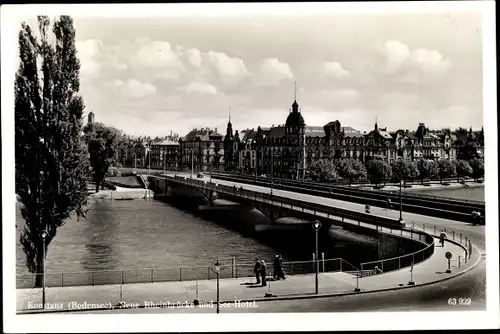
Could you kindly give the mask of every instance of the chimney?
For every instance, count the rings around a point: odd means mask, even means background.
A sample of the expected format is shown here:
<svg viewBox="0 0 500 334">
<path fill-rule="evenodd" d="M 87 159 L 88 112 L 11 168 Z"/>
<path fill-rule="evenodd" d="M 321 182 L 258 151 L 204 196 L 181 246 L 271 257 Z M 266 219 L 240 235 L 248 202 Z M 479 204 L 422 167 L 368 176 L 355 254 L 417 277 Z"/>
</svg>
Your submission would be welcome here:
<svg viewBox="0 0 500 334">
<path fill-rule="evenodd" d="M 218 128 L 216 126 L 215 128 L 215 132 L 217 135 L 218 131 Z"/>
<path fill-rule="evenodd" d="M 170 136 L 171 138 L 173 133 L 171 129 L 170 131 Z"/>
</svg>

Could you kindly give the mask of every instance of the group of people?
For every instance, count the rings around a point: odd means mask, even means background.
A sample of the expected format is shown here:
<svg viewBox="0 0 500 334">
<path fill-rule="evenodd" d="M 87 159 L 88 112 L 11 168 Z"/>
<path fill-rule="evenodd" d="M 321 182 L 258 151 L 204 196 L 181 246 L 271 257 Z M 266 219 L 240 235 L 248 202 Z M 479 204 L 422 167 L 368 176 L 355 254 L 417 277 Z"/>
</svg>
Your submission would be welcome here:
<svg viewBox="0 0 500 334">
<path fill-rule="evenodd" d="M 256 284 L 262 284 L 262 286 L 267 286 L 267 269 L 266 264 L 264 260 L 260 260 L 257 258 L 255 258 L 254 272 L 256 276 L 256 280 L 257 280 Z M 277 254 L 273 262 L 273 277 L 275 280 L 286 279 L 285 274 L 282 263 L 282 255 Z"/>
</svg>

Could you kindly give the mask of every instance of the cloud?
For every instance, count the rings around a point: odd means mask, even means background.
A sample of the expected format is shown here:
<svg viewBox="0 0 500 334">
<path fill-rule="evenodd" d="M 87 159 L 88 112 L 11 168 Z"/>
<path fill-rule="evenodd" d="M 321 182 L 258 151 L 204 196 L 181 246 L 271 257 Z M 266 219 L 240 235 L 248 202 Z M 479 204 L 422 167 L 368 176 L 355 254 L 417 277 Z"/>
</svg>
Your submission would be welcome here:
<svg viewBox="0 0 500 334">
<path fill-rule="evenodd" d="M 141 82 L 135 79 L 130 79 L 125 82 L 119 79 L 114 80 L 106 83 L 106 87 L 110 88 L 124 96 L 134 98 L 141 98 L 153 95 L 157 92 L 157 88 L 153 85 L 147 82 Z"/>
<path fill-rule="evenodd" d="M 276 58 L 267 58 L 263 59 L 257 72 L 254 78 L 254 83 L 259 86 L 276 86 L 283 80 L 292 79 L 294 76 L 288 63 L 282 62 Z"/>
<path fill-rule="evenodd" d="M 172 48 L 169 42 L 163 41 L 154 41 L 146 43 L 140 47 L 136 54 L 131 57 L 130 62 L 133 67 L 139 70 L 142 69 L 147 69 L 152 71 L 156 78 L 171 80 L 179 78 L 181 74 L 185 71 L 185 67 L 177 51 Z"/>
<path fill-rule="evenodd" d="M 99 76 L 104 72 L 115 71 L 121 72 L 127 69 L 128 67 L 120 58 L 120 52 L 113 47 L 106 47 L 100 40 L 94 39 L 89 39 L 84 41 L 76 42 L 77 54 L 81 65 L 80 72 L 82 76 L 86 77 Z"/>
<path fill-rule="evenodd" d="M 77 54 L 81 64 L 80 73 L 85 76 L 93 75 L 99 72 L 101 68 L 101 65 L 97 58 L 103 50 L 103 45 L 101 41 L 94 39 L 90 39 L 82 42 L 76 42 Z"/>
<path fill-rule="evenodd" d="M 185 90 L 189 93 L 194 93 L 211 94 L 215 94 L 217 93 L 217 89 L 216 87 L 209 84 L 196 82 L 191 83 L 185 87 Z"/>
<path fill-rule="evenodd" d="M 340 63 L 336 62 L 326 62 L 322 64 L 322 68 L 324 73 L 329 76 L 332 76 L 338 79 L 345 78 L 349 77 L 350 75 L 349 71 L 345 70 Z"/>
<path fill-rule="evenodd" d="M 195 67 L 200 68 L 202 63 L 202 56 L 201 52 L 197 49 L 193 48 L 189 49 L 187 49 L 181 46 L 178 48 L 180 55 L 182 55 L 186 60 L 189 64 Z"/>
<path fill-rule="evenodd" d="M 397 71 L 408 58 L 410 55 L 410 50 L 408 46 L 398 41 L 394 40 L 389 40 L 391 41 L 386 41 L 383 45 L 381 49 L 381 53 L 386 57 L 385 70 L 390 73 Z"/>
<path fill-rule="evenodd" d="M 413 51 L 409 59 L 411 63 L 415 66 L 420 68 L 425 72 L 431 72 L 440 74 L 446 72 L 450 68 L 451 64 L 450 60 L 445 58 L 438 52 L 434 50 L 425 49 L 421 48 Z"/>
<path fill-rule="evenodd" d="M 220 80 L 224 82 L 229 84 L 236 83 L 242 80 L 248 76 L 248 72 L 245 64 L 242 59 L 234 57 L 230 57 L 224 53 L 219 52 L 209 51 L 206 56 L 209 63 L 216 72 Z"/>
<path fill-rule="evenodd" d="M 420 48 L 412 50 L 406 45 L 396 40 L 389 40 L 384 43 L 380 49 L 380 51 L 385 58 L 385 62 L 382 67 L 382 71 L 388 74 L 394 74 L 398 72 L 402 72 L 402 80 L 406 82 L 413 82 L 418 79 L 418 73 L 422 73 L 433 76 L 445 74 L 451 66 L 451 62 L 449 59 L 445 59 L 438 51 L 430 49 Z"/>
</svg>

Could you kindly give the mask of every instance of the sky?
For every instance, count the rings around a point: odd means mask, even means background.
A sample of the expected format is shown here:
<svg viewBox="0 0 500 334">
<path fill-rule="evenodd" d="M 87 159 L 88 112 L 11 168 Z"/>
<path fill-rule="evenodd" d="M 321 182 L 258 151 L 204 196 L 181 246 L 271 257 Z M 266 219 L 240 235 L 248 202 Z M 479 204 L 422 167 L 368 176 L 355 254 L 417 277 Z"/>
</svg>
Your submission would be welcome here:
<svg viewBox="0 0 500 334">
<path fill-rule="evenodd" d="M 307 125 L 320 126 L 334 120 L 362 131 L 370 131 L 376 122 L 389 130 L 406 129 L 415 130 L 420 122 L 433 129 L 465 127 L 479 129 L 483 124 L 481 15 L 472 13 L 382 14 L 330 14 L 314 14 L 229 16 L 224 18 L 202 17 L 187 17 L 105 18 L 73 16 L 78 54 L 81 64 L 81 92 L 86 105 L 86 113 L 93 111 L 97 121 L 106 123 L 133 135 L 165 136 L 172 131 L 184 136 L 193 128 L 218 128 L 219 133 L 225 134 L 229 113 L 235 130 L 284 124 L 295 95 Z"/>
</svg>

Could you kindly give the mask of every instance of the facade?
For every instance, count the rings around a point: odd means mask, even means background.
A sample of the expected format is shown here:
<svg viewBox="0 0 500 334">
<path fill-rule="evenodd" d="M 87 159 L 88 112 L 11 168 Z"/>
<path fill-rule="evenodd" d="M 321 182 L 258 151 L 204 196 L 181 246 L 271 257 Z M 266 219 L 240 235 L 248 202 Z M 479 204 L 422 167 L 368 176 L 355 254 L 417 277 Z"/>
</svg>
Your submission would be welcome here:
<svg viewBox="0 0 500 334">
<path fill-rule="evenodd" d="M 469 160 L 475 158 L 484 158 L 484 132 L 483 128 L 477 132 L 473 132 L 471 127 L 467 134 L 457 139 L 458 147 L 457 157 L 460 159 Z"/>
<path fill-rule="evenodd" d="M 179 142 L 174 139 L 169 138 L 157 143 L 152 143 L 150 152 L 151 156 L 151 168 L 175 169 L 178 167 L 179 159 Z"/>
<path fill-rule="evenodd" d="M 241 132 L 242 136 L 243 136 L 238 146 L 238 154 L 239 152 L 237 170 L 242 173 L 251 174 L 258 173 L 257 166 L 257 131 L 253 129 L 248 129 Z"/>
<path fill-rule="evenodd" d="M 203 128 L 201 129 L 194 129 L 188 133 L 185 137 L 179 139 L 180 166 L 184 169 L 190 169 L 202 171 L 213 170 L 223 170 L 225 165 L 224 160 L 224 143 L 223 136 L 217 132 L 217 127 L 213 130 L 209 128 Z"/>
</svg>

